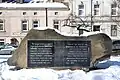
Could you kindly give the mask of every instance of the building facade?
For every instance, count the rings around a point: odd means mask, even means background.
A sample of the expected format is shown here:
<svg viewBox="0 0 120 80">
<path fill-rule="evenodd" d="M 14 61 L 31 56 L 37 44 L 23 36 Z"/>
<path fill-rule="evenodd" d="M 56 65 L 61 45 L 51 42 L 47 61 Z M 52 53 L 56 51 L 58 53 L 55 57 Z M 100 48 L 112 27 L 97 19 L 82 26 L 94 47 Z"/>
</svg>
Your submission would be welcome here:
<svg viewBox="0 0 120 80">
<path fill-rule="evenodd" d="M 120 40 L 120 16 L 119 18 L 120 14 L 120 8 L 118 2 L 117 3 L 113 1 L 116 1 L 114 0 L 71 0 L 73 4 L 72 3 L 72 8 L 71 6 L 73 16 L 75 16 L 77 17 L 73 20 L 75 20 L 77 25 L 81 27 L 83 27 L 89 30 L 90 31 L 97 31 L 105 33 L 109 36 L 114 40 Z"/>
<path fill-rule="evenodd" d="M 21 5 L 17 4 L 18 5 L 14 4 L 13 4 L 7 3 L 6 5 L 8 6 L 5 6 L 5 4 L 3 4 L 4 6 L 3 8 L 1 3 L 0 8 L 0 42 L 1 44 L 6 43 L 10 43 L 10 41 L 12 38 L 16 38 L 20 43 L 21 41 L 30 29 L 37 27 L 53 27 L 60 30 L 60 25 L 63 25 L 60 22 L 65 19 L 66 19 L 67 16 L 69 12 L 68 7 L 61 3 L 39 3 L 38 2 L 38 7 L 36 3 L 35 5 L 33 4 L 19 4 Z M 47 7 L 43 6 L 39 6 L 40 5 L 47 5 Z M 27 5 L 27 7 L 23 7 L 25 6 Z M 16 7 L 14 6 L 16 5 Z M 46 20 L 47 18 L 47 22 Z"/>
<path fill-rule="evenodd" d="M 65 32 L 72 35 L 72 34 L 79 35 L 79 30 L 76 28 L 79 28 L 77 27 L 86 29 L 89 31 L 97 31 L 105 33 L 109 36 L 114 40 L 119 40 L 120 38 L 120 20 L 119 5 L 114 2 L 111 0 L 48 0 L 48 2 L 46 3 L 38 3 L 36 4 L 40 4 L 35 6 L 32 5 L 36 5 L 34 3 L 22 4 L 18 4 L 12 3 L 14 4 L 9 3 L 3 4 L 1 2 L 0 7 L 0 43 L 9 43 L 11 38 L 15 38 L 20 42 L 30 29 L 36 27 L 43 27 L 48 26 L 53 27 L 57 29 L 61 32 Z M 39 5 L 48 4 L 51 3 L 53 4 L 55 2 L 59 2 L 61 5 L 63 2 L 64 7 L 61 8 L 60 4 L 59 7 L 49 7 L 47 8 Z M 46 18 L 47 20 L 48 18 L 47 23 L 46 22 Z M 47 11 L 47 15 L 46 14 Z"/>
</svg>

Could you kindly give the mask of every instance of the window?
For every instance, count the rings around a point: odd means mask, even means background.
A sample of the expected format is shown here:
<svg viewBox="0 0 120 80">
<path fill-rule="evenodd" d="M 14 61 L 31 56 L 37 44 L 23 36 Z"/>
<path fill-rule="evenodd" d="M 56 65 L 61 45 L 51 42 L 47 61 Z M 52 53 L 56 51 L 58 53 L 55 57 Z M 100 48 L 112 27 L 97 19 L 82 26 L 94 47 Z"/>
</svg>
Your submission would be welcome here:
<svg viewBox="0 0 120 80">
<path fill-rule="evenodd" d="M 117 36 L 117 25 L 111 25 L 111 36 Z"/>
<path fill-rule="evenodd" d="M 111 4 L 111 15 L 117 15 L 117 5 L 115 4 Z"/>
<path fill-rule="evenodd" d="M 0 46 L 3 46 L 5 42 L 4 39 L 0 39 Z"/>
<path fill-rule="evenodd" d="M 2 13 L 3 12 L 0 12 L 0 16 Z"/>
<path fill-rule="evenodd" d="M 99 15 L 99 4 L 94 4 L 94 15 Z"/>
<path fill-rule="evenodd" d="M 59 20 L 53 20 L 53 25 L 55 29 L 59 29 Z"/>
<path fill-rule="evenodd" d="M 78 15 L 84 15 L 84 5 L 82 4 L 80 5 L 78 5 Z"/>
<path fill-rule="evenodd" d="M 100 25 L 94 25 L 93 27 L 93 31 L 100 31 Z"/>
<path fill-rule="evenodd" d="M 23 12 L 23 15 L 26 15 L 26 12 Z"/>
<path fill-rule="evenodd" d="M 37 12 L 34 12 L 34 15 L 37 15 Z"/>
<path fill-rule="evenodd" d="M 39 27 L 39 21 L 37 20 L 33 20 L 33 28 L 38 27 Z"/>
<path fill-rule="evenodd" d="M 28 31 L 28 20 L 22 20 L 22 31 Z"/>
<path fill-rule="evenodd" d="M 0 31 L 4 31 L 4 21 L 2 20 L 0 20 Z"/>
<path fill-rule="evenodd" d="M 58 15 L 58 12 L 53 13 L 56 15 Z"/>
</svg>

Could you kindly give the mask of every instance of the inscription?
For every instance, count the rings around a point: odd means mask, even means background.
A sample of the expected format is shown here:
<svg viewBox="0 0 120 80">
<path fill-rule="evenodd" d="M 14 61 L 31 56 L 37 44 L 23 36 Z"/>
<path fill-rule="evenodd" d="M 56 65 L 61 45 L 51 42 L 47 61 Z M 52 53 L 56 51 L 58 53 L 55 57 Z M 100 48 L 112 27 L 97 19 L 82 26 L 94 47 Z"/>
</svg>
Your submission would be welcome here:
<svg viewBox="0 0 120 80">
<path fill-rule="evenodd" d="M 66 45 L 65 45 L 67 52 L 66 56 L 64 57 L 65 59 L 65 66 L 84 66 L 88 64 L 90 60 L 89 61 L 88 56 L 91 56 L 87 53 L 91 52 L 89 51 L 89 47 L 88 43 L 87 43 L 83 41 L 83 43 L 81 40 L 81 44 L 79 41 L 69 41 L 71 42 L 66 42 Z M 85 63 L 87 64 L 84 64 Z"/>
<path fill-rule="evenodd" d="M 53 43 L 49 42 L 40 42 L 42 43 L 35 41 L 37 42 L 27 43 L 31 46 L 29 46 L 29 51 L 27 52 L 29 52 L 28 56 L 29 58 L 28 63 L 30 67 L 39 66 L 43 67 L 48 66 L 53 66 Z"/>
<path fill-rule="evenodd" d="M 79 67 L 81 66 L 86 67 L 90 66 L 91 46 L 91 42 L 89 41 L 81 41 L 73 40 L 75 41 L 71 40 L 55 40 L 57 41 L 53 40 L 28 40 L 28 67 L 75 67 L 75 66 Z"/>
</svg>

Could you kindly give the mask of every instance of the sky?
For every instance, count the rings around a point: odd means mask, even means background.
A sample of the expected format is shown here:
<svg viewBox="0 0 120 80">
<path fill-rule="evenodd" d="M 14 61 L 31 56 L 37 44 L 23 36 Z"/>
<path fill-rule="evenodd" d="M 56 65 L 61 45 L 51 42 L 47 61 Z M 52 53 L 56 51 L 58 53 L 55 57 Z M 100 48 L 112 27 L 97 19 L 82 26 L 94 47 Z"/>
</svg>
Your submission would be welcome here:
<svg viewBox="0 0 120 80">
<path fill-rule="evenodd" d="M 110 59 L 100 62 L 99 63 L 97 66 L 101 68 L 105 68 L 103 69 L 95 70 L 87 72 L 86 72 L 82 70 L 72 70 L 68 69 L 62 70 L 56 70 L 49 68 L 42 68 L 30 69 L 26 69 L 14 70 L 14 71 L 9 69 L 15 68 L 13 67 L 15 66 L 10 66 L 5 62 L 6 63 L 1 63 L 0 66 L 0 80 L 120 80 L 120 56 L 111 56 Z M 0 62 L 6 61 L 10 56 L 6 56 L 4 56 L 8 58 L 6 58 L 0 59 Z"/>
</svg>

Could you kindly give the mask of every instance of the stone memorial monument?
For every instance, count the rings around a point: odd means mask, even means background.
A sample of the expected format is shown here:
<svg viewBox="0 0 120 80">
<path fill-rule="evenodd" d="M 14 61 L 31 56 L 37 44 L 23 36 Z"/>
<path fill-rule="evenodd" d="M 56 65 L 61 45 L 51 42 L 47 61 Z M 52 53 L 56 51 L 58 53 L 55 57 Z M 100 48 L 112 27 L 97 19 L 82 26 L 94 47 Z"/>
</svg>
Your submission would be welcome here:
<svg viewBox="0 0 120 80">
<path fill-rule="evenodd" d="M 107 35 L 103 33 L 99 33 L 86 36 L 66 36 L 61 34 L 57 31 L 54 29 L 48 28 L 43 30 L 39 29 L 31 29 L 21 42 L 19 46 L 13 54 L 12 57 L 9 58 L 7 62 L 9 66 L 15 66 L 20 68 L 24 68 L 43 67 L 89 67 L 93 66 L 93 64 L 100 60 L 102 60 L 110 57 L 112 50 L 112 43 L 111 39 Z"/>
</svg>

